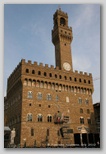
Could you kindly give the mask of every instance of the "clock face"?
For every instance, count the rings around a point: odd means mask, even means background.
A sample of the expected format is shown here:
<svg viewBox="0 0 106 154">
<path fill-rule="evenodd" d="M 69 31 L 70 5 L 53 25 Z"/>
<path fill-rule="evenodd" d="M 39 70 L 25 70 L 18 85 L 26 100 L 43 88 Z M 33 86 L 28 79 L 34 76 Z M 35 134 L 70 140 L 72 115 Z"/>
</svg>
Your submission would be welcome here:
<svg viewBox="0 0 106 154">
<path fill-rule="evenodd" d="M 71 69 L 71 67 L 69 63 L 65 62 L 64 64 L 63 62 L 63 67 L 65 70 L 70 71 Z"/>
</svg>

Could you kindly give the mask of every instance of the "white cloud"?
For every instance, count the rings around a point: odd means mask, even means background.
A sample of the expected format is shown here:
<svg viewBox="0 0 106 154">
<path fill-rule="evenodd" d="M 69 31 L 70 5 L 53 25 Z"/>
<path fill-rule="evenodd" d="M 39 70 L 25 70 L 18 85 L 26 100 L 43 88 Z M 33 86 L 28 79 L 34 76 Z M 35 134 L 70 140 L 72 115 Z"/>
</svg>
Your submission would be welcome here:
<svg viewBox="0 0 106 154">
<path fill-rule="evenodd" d="M 75 70 L 83 71 L 87 71 L 91 66 L 91 62 L 88 58 L 83 55 L 81 56 L 78 57 L 78 56 L 73 57 L 73 65 Z"/>
<path fill-rule="evenodd" d="M 81 28 L 80 26 L 82 25 L 83 26 L 85 24 L 90 24 L 92 22 L 93 10 L 94 6 L 92 5 L 84 5 L 84 7 L 82 7 L 83 5 L 78 9 L 79 12 L 79 16 L 76 21 L 75 20 L 74 27 L 75 29 L 80 27 Z"/>
</svg>

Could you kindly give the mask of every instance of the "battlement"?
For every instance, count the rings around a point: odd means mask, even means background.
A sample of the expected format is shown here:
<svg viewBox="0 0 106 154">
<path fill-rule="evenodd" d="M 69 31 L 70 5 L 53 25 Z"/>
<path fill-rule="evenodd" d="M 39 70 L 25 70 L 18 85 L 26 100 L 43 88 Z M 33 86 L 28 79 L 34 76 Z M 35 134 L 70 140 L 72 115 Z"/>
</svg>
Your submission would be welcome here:
<svg viewBox="0 0 106 154">
<path fill-rule="evenodd" d="M 92 74 L 90 73 L 79 71 L 78 73 L 78 70 L 75 70 L 74 73 L 77 74 L 87 76 L 92 77 Z"/>
<path fill-rule="evenodd" d="M 58 9 L 57 9 L 53 17 L 54 19 L 56 15 L 59 14 L 60 15 L 68 18 L 68 14 L 60 10 L 62 9 L 60 8 Z"/>
<path fill-rule="evenodd" d="M 18 71 L 21 66 L 21 62 L 18 63 L 20 64 L 18 64 L 10 75 L 8 79 L 8 80 Z"/>
<path fill-rule="evenodd" d="M 39 67 L 45 69 L 51 69 L 56 71 L 60 71 L 58 72 L 63 73 L 63 71 L 59 69 L 58 65 L 57 67 L 55 67 L 52 65 L 48 66 L 50 65 L 46 64 L 44 65 L 43 63 L 39 63 L 39 64 L 36 62 L 35 61 L 33 62 L 29 60 L 28 59 L 28 63 L 25 59 L 22 59 L 21 62 L 22 64 L 30 66 L 32 65 L 33 66 Z M 80 71 L 76 70 L 72 72 L 71 73 L 75 74 L 76 75 L 81 75 L 87 77 L 92 77 L 92 74 L 90 73 Z M 70 73 L 71 72 L 68 72 L 66 73 Z"/>
<path fill-rule="evenodd" d="M 36 61 L 32 62 L 31 60 L 26 61 L 25 59 L 22 59 L 20 63 L 17 65 L 12 73 L 9 77 L 8 80 L 13 76 L 14 76 L 14 74 L 18 71 L 21 66 L 21 65 L 25 65 L 29 67 L 31 66 L 37 68 L 38 67 L 39 68 L 51 70 L 54 71 L 52 70 L 56 71 L 59 71 L 59 73 L 63 73 L 64 71 L 60 70 L 58 66 L 56 67 L 55 67 L 52 65 L 48 66 L 50 65 L 46 64 L 44 65 L 43 63 L 39 63 L 39 65 Z M 68 73 L 65 72 L 67 74 L 71 73 L 72 74 L 75 76 L 80 75 L 86 77 L 92 77 L 92 74 L 90 73 L 80 71 L 76 70 L 72 72 L 66 72 Z"/>
<path fill-rule="evenodd" d="M 83 81 L 84 83 L 88 83 L 89 81 L 89 84 L 92 83 L 92 75 L 90 72 L 89 74 L 86 72 L 79 71 L 79 73 L 77 70 L 73 71 L 68 71 L 70 72 L 66 71 L 68 72 L 59 69 L 59 67 L 55 67 L 52 65 L 49 66 L 48 64 L 38 63 L 34 61 L 33 63 L 31 60 L 25 61 L 27 60 L 23 59 L 21 61 L 16 67 L 10 76 L 9 75 L 8 82 L 8 87 L 10 87 L 16 82 L 19 77 L 21 78 L 21 75 L 24 74 L 26 75 L 29 74 L 32 76 L 36 76 L 38 77 L 39 75 L 46 77 L 50 79 L 50 78 L 55 79 L 56 77 L 56 80 L 61 79 L 64 81 L 65 80 L 70 82 L 70 81 L 74 83 L 74 82 L 81 83 Z"/>
</svg>

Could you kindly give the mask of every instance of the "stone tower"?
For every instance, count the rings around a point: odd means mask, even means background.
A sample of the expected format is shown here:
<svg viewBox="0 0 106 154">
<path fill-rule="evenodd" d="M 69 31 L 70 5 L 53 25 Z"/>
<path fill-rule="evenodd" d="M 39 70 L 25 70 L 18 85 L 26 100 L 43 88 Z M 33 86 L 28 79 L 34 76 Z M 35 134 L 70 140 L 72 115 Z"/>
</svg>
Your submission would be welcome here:
<svg viewBox="0 0 106 154">
<path fill-rule="evenodd" d="M 52 41 L 55 47 L 55 56 L 56 66 L 60 67 L 59 68 L 59 69 L 67 71 L 71 71 L 73 70 L 72 61 L 72 57 L 70 44 L 71 44 L 73 38 L 72 33 L 72 28 L 68 26 L 68 17 L 67 13 L 65 13 L 60 9 L 56 11 L 53 17 L 54 23 L 54 27 L 52 31 Z"/>
</svg>

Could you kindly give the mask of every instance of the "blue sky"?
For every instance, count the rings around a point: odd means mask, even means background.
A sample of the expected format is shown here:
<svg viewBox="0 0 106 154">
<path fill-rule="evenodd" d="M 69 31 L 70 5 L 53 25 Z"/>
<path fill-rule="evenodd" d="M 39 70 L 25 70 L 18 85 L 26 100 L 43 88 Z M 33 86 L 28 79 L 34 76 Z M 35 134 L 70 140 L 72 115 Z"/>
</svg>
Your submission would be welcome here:
<svg viewBox="0 0 106 154">
<path fill-rule="evenodd" d="M 53 15 L 58 8 L 58 4 L 20 4 L 5 4 L 4 9 L 4 92 L 5 94 L 7 83 L 7 79 L 17 65 L 21 60 L 22 58 L 28 60 L 40 62 L 51 65 L 55 65 L 54 45 L 52 43 L 51 31 L 53 28 Z M 73 33 L 73 39 L 71 47 L 72 49 L 73 66 L 74 70 L 82 71 L 92 73 L 93 78 L 100 77 L 100 5 L 94 4 L 64 4 L 60 6 L 63 11 L 68 13 L 68 19 L 69 17 L 68 25 L 72 27 Z M 93 103 L 100 102 L 100 80 L 94 80 L 94 88 L 95 90 L 93 96 Z"/>
</svg>

